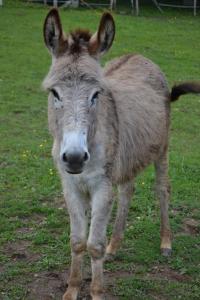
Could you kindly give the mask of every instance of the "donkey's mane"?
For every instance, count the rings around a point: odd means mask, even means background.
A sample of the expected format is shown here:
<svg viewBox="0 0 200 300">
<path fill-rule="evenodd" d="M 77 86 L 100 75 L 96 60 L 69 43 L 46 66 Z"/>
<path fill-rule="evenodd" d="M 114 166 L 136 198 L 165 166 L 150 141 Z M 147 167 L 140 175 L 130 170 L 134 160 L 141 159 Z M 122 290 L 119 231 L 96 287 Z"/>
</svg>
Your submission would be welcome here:
<svg viewBox="0 0 200 300">
<path fill-rule="evenodd" d="M 71 32 L 70 33 L 70 37 L 72 38 L 72 42 L 70 46 L 70 51 L 72 54 L 77 53 L 83 52 L 81 51 L 84 49 L 88 46 L 89 41 L 92 35 L 89 30 L 85 29 L 77 29 Z"/>
</svg>

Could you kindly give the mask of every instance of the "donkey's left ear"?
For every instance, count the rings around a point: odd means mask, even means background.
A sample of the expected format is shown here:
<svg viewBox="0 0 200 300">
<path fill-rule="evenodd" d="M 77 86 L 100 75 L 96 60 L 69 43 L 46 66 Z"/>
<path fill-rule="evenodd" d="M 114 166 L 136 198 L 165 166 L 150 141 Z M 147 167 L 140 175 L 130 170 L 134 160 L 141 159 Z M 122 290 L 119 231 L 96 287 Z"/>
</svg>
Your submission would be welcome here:
<svg viewBox="0 0 200 300">
<path fill-rule="evenodd" d="M 57 9 L 52 9 L 48 14 L 45 20 L 43 32 L 44 32 L 44 40 L 47 47 L 53 56 L 58 56 L 64 52 L 67 48 L 67 42 L 68 41 L 64 40 L 61 22 Z"/>
<path fill-rule="evenodd" d="M 108 51 L 112 44 L 114 39 L 115 33 L 115 25 L 114 20 L 111 14 L 109 13 L 104 13 L 101 18 L 98 30 L 95 34 L 91 37 L 89 45 L 89 51 L 91 54 L 92 55 L 100 56 L 104 54 Z"/>
</svg>

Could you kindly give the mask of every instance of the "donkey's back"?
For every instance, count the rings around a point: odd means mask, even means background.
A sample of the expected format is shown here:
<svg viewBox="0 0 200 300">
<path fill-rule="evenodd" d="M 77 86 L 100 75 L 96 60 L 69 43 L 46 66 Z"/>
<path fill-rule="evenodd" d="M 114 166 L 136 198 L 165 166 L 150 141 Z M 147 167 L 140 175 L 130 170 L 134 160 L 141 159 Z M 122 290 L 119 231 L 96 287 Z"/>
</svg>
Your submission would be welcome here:
<svg viewBox="0 0 200 300">
<path fill-rule="evenodd" d="M 150 87 L 155 90 L 155 92 L 165 97 L 169 97 L 169 91 L 166 79 L 163 73 L 158 66 L 148 59 L 141 55 L 137 54 L 128 54 L 115 59 L 106 64 L 104 69 L 104 73 L 106 77 L 110 80 L 116 80 L 118 83 L 118 85 L 123 84 L 128 87 L 139 86 L 144 86 L 148 85 Z"/>
</svg>

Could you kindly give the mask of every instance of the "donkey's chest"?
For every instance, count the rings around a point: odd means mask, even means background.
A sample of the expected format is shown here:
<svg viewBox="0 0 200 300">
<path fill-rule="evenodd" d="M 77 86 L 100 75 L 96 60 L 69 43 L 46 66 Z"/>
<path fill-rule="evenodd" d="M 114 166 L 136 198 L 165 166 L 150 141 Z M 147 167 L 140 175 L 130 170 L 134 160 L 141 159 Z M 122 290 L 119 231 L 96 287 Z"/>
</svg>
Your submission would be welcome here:
<svg viewBox="0 0 200 300">
<path fill-rule="evenodd" d="M 98 167 L 95 169 L 86 169 L 82 174 L 74 176 L 70 178 L 70 183 L 73 184 L 74 188 L 78 190 L 79 190 L 79 192 L 87 197 L 90 197 L 95 191 L 100 184 L 101 186 L 101 182 L 102 182 L 105 175 L 105 172 L 103 168 L 99 167 L 98 169 Z"/>
</svg>

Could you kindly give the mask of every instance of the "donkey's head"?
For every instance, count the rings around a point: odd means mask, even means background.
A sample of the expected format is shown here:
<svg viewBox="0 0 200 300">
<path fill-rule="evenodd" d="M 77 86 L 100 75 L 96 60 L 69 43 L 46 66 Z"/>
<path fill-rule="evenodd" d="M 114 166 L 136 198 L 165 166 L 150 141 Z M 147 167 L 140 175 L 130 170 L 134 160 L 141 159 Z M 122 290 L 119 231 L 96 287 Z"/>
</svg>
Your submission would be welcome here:
<svg viewBox="0 0 200 300">
<path fill-rule="evenodd" d="M 52 64 L 49 72 L 43 84 L 46 89 L 50 92 L 49 97 L 49 123 L 50 129 L 57 143 L 59 150 L 59 158 L 60 162 L 68 173 L 77 174 L 82 172 L 86 163 L 90 160 L 90 142 L 95 133 L 95 128 L 96 118 L 98 111 L 98 103 L 101 99 L 103 93 L 104 87 L 101 68 L 98 61 L 99 57 L 108 51 L 112 44 L 114 38 L 115 30 L 114 22 L 112 16 L 108 13 L 103 14 L 98 30 L 93 36 L 86 30 L 77 30 L 65 36 L 62 30 L 62 27 L 58 12 L 55 8 L 48 13 L 44 25 L 44 39 L 47 47 L 52 55 Z"/>
</svg>

